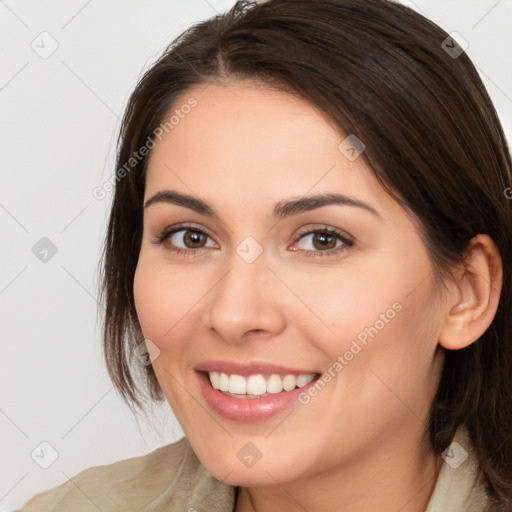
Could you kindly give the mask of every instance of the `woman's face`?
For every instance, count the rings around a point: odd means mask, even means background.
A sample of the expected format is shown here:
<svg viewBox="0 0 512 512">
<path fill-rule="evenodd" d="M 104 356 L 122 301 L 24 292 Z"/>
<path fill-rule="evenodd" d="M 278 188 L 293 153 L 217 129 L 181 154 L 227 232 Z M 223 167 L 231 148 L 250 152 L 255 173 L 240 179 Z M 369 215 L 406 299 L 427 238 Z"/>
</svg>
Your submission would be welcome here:
<svg viewBox="0 0 512 512">
<path fill-rule="evenodd" d="M 281 483 L 330 472 L 355 470 L 379 460 L 389 463 L 416 452 L 424 437 L 430 406 L 437 387 L 443 357 L 436 347 L 441 317 L 430 261 L 409 215 L 383 190 L 358 154 L 361 147 L 340 135 L 316 109 L 296 97 L 241 81 L 226 86 L 212 85 L 191 89 L 176 102 L 177 118 L 152 151 L 146 180 L 145 201 L 155 199 L 144 208 L 144 233 L 134 284 L 137 315 L 154 358 L 153 367 L 166 397 L 199 459 L 214 476 L 230 484 L 243 486 Z M 161 244 L 155 243 L 160 235 L 174 231 Z M 231 390 L 226 392 L 211 387 L 209 374 L 215 386 Z"/>
</svg>

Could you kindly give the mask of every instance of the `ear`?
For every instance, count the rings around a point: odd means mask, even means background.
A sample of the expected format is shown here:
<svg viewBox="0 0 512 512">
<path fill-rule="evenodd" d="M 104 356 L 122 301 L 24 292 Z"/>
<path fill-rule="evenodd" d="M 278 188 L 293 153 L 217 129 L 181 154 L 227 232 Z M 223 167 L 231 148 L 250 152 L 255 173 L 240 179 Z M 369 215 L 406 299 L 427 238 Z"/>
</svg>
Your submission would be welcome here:
<svg viewBox="0 0 512 512">
<path fill-rule="evenodd" d="M 449 288 L 445 305 L 445 318 L 439 333 L 439 344 L 446 349 L 455 350 L 465 348 L 478 339 L 489 327 L 497 311 L 502 285 L 503 275 L 502 260 L 498 249 L 492 238 L 485 234 L 478 234 L 470 240 L 466 260 L 466 269 L 459 272 L 455 277 L 455 282 Z"/>
</svg>

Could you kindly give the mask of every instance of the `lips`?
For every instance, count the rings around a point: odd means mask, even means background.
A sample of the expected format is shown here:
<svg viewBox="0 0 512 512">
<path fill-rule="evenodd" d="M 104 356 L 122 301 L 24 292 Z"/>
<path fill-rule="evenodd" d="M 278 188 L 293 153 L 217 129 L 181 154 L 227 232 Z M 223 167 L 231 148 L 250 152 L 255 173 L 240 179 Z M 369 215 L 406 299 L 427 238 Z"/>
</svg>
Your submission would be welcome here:
<svg viewBox="0 0 512 512">
<path fill-rule="evenodd" d="M 299 369 L 262 362 L 243 364 L 220 361 L 208 361 L 196 366 L 196 373 L 203 396 L 212 410 L 226 418 L 241 422 L 262 421 L 288 408 L 297 404 L 299 394 L 303 392 L 313 385 L 320 376 L 317 372 L 306 369 Z M 259 394 L 251 394 L 252 390 Z M 266 388 L 263 393 L 264 384 Z"/>
<path fill-rule="evenodd" d="M 266 362 L 239 363 L 224 361 L 217 361 L 208 361 L 198 364 L 195 368 L 196 371 L 212 372 L 224 373 L 228 375 L 234 375 L 248 376 L 260 374 L 267 377 L 273 374 L 284 375 L 301 375 L 314 374 L 319 373 L 315 370 L 307 369 L 298 369 L 274 364 Z"/>
</svg>

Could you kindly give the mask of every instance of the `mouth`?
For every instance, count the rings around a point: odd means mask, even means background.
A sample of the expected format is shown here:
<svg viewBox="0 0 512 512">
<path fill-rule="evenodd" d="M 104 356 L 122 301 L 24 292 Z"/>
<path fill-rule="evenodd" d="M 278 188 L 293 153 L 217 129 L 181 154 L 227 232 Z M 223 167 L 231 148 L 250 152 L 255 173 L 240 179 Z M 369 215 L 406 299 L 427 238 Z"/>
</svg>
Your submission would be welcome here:
<svg viewBox="0 0 512 512">
<path fill-rule="evenodd" d="M 296 389 L 305 387 L 321 375 L 316 373 L 293 375 L 295 374 L 256 374 L 245 376 L 234 374 L 229 374 L 222 372 L 211 371 L 205 372 L 212 387 L 228 396 L 243 399 L 255 399 L 264 398 L 278 394 L 292 391 Z"/>
<path fill-rule="evenodd" d="M 299 370 L 268 364 L 257 364 L 243 365 L 219 362 L 209 362 L 195 368 L 201 391 L 204 398 L 211 410 L 225 418 L 239 422 L 252 422 L 265 420 L 289 408 L 297 405 L 301 394 L 307 391 L 321 377 L 320 373 L 303 370 Z"/>
</svg>

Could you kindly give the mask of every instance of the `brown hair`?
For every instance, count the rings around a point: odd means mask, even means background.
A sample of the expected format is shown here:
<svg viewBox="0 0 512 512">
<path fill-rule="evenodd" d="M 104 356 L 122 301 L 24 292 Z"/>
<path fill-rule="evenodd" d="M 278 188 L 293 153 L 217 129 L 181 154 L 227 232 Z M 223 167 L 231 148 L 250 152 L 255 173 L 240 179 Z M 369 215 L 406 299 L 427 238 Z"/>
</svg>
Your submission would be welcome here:
<svg viewBox="0 0 512 512">
<path fill-rule="evenodd" d="M 131 359 L 134 349 L 143 339 L 134 304 L 133 282 L 142 236 L 143 203 L 147 157 L 139 157 L 139 149 L 147 146 L 177 98 L 194 85 L 227 79 L 250 79 L 300 96 L 322 110 L 344 134 L 355 134 L 365 145 L 364 158 L 386 190 L 419 219 L 422 235 L 437 275 L 448 275 L 455 265 L 463 264 L 469 240 L 478 233 L 488 233 L 499 247 L 504 266 L 503 287 L 497 312 L 488 330 L 466 349 L 447 352 L 438 392 L 431 409 L 430 433 L 433 449 L 440 454 L 452 441 L 456 428 L 466 424 L 495 510 L 512 510 L 512 213 L 506 191 L 512 186 L 510 154 L 498 116 L 478 74 L 467 55 L 450 53 L 450 48 L 462 51 L 441 28 L 411 9 L 386 0 L 273 0 L 260 4 L 240 0 L 229 12 L 198 24 L 182 33 L 140 80 L 128 103 L 118 141 L 117 179 L 104 250 L 101 294 L 105 297 L 104 348 L 109 375 L 126 403 L 142 408 L 142 398 L 164 400 L 152 367 Z M 140 379 L 147 385 L 144 390 L 138 383 Z"/>
</svg>

